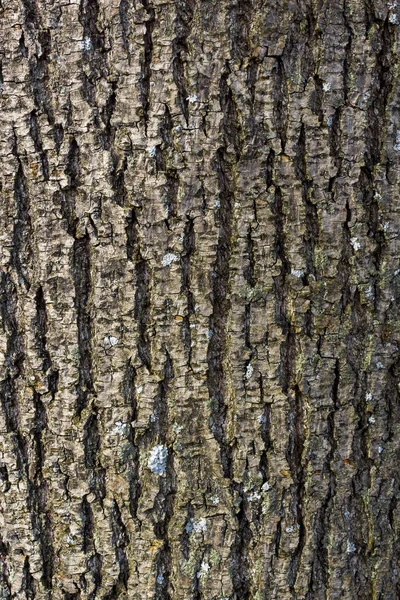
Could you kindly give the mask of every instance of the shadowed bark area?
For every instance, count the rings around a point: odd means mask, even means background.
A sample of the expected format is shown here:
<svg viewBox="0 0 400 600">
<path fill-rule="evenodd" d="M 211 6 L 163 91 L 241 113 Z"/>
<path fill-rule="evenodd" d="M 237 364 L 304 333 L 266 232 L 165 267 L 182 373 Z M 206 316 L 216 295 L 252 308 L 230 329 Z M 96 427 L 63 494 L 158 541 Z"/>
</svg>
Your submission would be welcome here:
<svg viewBox="0 0 400 600">
<path fill-rule="evenodd" d="M 114 0 L 47 1 L 10 0 L 0 5 L 0 155 L 1 159 L 0 250 L 0 599 L 14 600 L 397 600 L 400 596 L 400 324 L 399 191 L 400 128 L 399 57 L 400 9 L 395 1 L 261 0 Z"/>
</svg>

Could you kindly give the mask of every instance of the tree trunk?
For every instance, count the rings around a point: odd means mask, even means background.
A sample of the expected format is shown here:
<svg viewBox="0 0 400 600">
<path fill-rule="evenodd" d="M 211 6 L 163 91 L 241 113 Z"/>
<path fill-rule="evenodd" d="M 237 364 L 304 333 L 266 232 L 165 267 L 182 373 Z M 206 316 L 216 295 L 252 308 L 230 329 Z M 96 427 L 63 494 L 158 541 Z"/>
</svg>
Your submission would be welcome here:
<svg viewBox="0 0 400 600">
<path fill-rule="evenodd" d="M 398 42 L 400 6 L 380 0 L 201 0 L 83 0 L 79 1 L 5 0 L 1 7 L 1 306 L 0 517 L 0 599 L 255 600 L 316 599 L 397 600 L 400 596 L 399 434 L 400 430 L 400 322 L 399 195 L 400 107 Z"/>
</svg>

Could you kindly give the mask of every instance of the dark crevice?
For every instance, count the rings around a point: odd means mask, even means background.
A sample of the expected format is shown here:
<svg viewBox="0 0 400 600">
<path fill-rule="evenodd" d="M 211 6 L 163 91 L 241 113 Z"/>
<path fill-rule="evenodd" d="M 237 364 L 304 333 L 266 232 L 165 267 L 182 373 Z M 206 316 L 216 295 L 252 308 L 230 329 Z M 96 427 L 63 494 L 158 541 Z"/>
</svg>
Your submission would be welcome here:
<svg viewBox="0 0 400 600">
<path fill-rule="evenodd" d="M 147 135 L 147 127 L 148 123 L 150 102 L 149 97 L 151 73 L 151 66 L 153 47 L 152 33 L 155 23 L 155 10 L 148 0 L 142 0 L 143 5 L 148 15 L 148 19 L 144 22 L 145 30 L 143 37 L 144 43 L 144 50 L 143 55 L 140 61 L 141 70 L 141 74 L 139 82 L 139 87 L 143 113 L 144 126 L 145 130 L 145 135 Z"/>
<path fill-rule="evenodd" d="M 212 334 L 209 342 L 207 354 L 207 383 L 211 407 L 211 430 L 220 447 L 222 468 L 225 477 L 231 477 L 232 461 L 232 450 L 226 439 L 225 426 L 227 410 L 227 406 L 225 401 L 226 377 L 224 362 L 227 340 L 226 326 L 231 303 L 229 297 L 229 265 L 231 252 L 233 217 L 233 189 L 230 172 L 230 168 L 224 151 L 220 149 L 217 153 L 215 160 L 215 166 L 219 179 L 219 200 L 220 204 L 219 215 L 219 233 L 216 254 L 216 260 L 213 267 L 212 292 L 212 304 L 213 310 L 209 323 L 209 328 Z"/>
<path fill-rule="evenodd" d="M 130 425 L 127 440 L 129 444 L 127 466 L 127 475 L 129 482 L 129 507 L 132 518 L 137 518 L 138 503 L 141 493 L 141 486 L 139 474 L 139 452 L 135 438 L 135 429 Z M 131 423 L 135 421 L 137 417 L 137 402 L 135 382 L 136 380 L 136 370 L 129 360 L 126 366 L 122 387 L 122 394 L 126 404 L 130 407 L 130 411 L 128 419 Z"/>
<path fill-rule="evenodd" d="M 120 0 L 119 5 L 119 18 L 121 26 L 122 32 L 122 36 L 123 44 L 124 48 L 127 53 L 128 57 L 128 62 L 130 65 L 130 57 L 131 59 L 130 50 L 130 45 L 129 40 L 131 32 L 131 27 L 132 17 L 130 13 L 131 4 L 129 0 Z"/>
<path fill-rule="evenodd" d="M 240 67 L 242 66 L 244 60 L 248 57 L 251 52 L 249 37 L 249 32 L 251 23 L 251 19 L 254 9 L 250 0 L 237 0 L 233 2 L 230 2 L 227 17 L 227 24 L 231 46 L 230 50 L 232 58 L 239 63 Z"/>
<path fill-rule="evenodd" d="M 30 203 L 27 182 L 21 162 L 16 149 L 14 153 L 17 157 L 18 165 L 17 171 L 14 180 L 14 197 L 16 205 L 16 218 L 13 231 L 13 240 L 10 260 L 15 269 L 20 281 L 24 284 L 28 291 L 30 287 L 30 283 L 27 272 L 31 263 L 32 257 L 31 239 L 33 231 L 30 214 Z"/>
<path fill-rule="evenodd" d="M 127 259 L 132 262 L 138 250 L 138 235 L 137 228 L 138 224 L 135 207 L 129 211 L 125 220 L 126 244 Z"/>
<path fill-rule="evenodd" d="M 92 366 L 91 343 L 91 320 L 89 299 L 91 290 L 90 261 L 90 239 L 87 232 L 84 237 L 75 239 L 73 247 L 73 260 L 72 271 L 75 289 L 75 306 L 77 322 L 78 336 L 79 370 L 79 379 L 76 387 L 77 393 L 76 411 L 79 416 L 88 403 L 89 395 L 94 393 Z"/>
<path fill-rule="evenodd" d="M 111 519 L 112 545 L 114 546 L 115 550 L 116 561 L 119 568 L 119 573 L 118 578 L 114 586 L 115 596 L 116 598 L 123 590 L 127 590 L 128 586 L 129 572 L 129 563 L 126 549 L 129 544 L 129 538 L 126 527 L 123 522 L 118 504 L 115 499 L 111 511 Z M 110 600 L 114 597 L 114 596 L 110 596 Z"/>
<path fill-rule="evenodd" d="M 374 167 L 380 163 L 384 144 L 387 138 L 387 109 L 395 84 L 396 80 L 395 76 L 397 59 L 394 45 L 396 36 L 395 29 L 391 27 L 387 18 L 380 30 L 380 47 L 376 54 L 376 62 L 371 85 L 372 97 L 370 99 L 367 111 L 367 130 L 365 134 L 366 146 L 366 150 L 364 158 L 366 167 L 373 171 Z"/>
<path fill-rule="evenodd" d="M 31 573 L 30 568 L 29 556 L 25 556 L 23 571 L 22 586 L 21 591 L 23 591 L 27 600 L 34 600 L 36 597 L 36 585 L 35 580 Z"/>
<path fill-rule="evenodd" d="M 274 108 L 273 113 L 276 129 L 281 142 L 281 152 L 284 153 L 286 145 L 287 135 L 288 107 L 288 95 L 287 82 L 284 64 L 281 57 L 276 57 L 276 61 L 273 68 L 274 90 L 273 94 L 274 100 Z"/>
<path fill-rule="evenodd" d="M 101 443 L 101 439 L 98 428 L 98 414 L 96 409 L 93 409 L 84 426 L 83 442 L 84 448 L 84 457 L 85 465 L 88 471 L 88 476 L 89 488 L 100 502 L 104 499 L 106 492 L 105 481 L 106 471 L 101 465 L 99 457 L 99 452 Z"/>
<path fill-rule="evenodd" d="M 228 80 L 230 72 L 228 64 L 226 67 L 226 71 L 221 75 L 219 90 L 220 91 L 219 96 L 220 103 L 223 114 L 223 130 L 224 134 L 225 148 L 229 145 L 233 145 L 236 160 L 239 160 L 242 150 L 242 140 L 241 129 L 239 123 L 239 116 L 232 91 L 228 84 Z"/>
<path fill-rule="evenodd" d="M 175 37 L 172 41 L 172 69 L 174 81 L 177 88 L 178 96 L 178 102 L 187 125 L 188 124 L 189 114 L 187 97 L 188 97 L 185 74 L 185 56 L 188 52 L 187 38 L 190 34 L 195 4 L 195 0 L 174 0 L 175 8 Z"/>
<path fill-rule="evenodd" d="M 304 509 L 303 504 L 305 492 L 305 466 L 303 463 L 303 455 L 305 439 L 305 424 L 306 420 L 303 396 L 297 384 L 294 389 L 294 405 L 289 414 L 289 442 L 287 452 L 287 459 L 293 479 L 292 494 L 292 511 L 299 535 L 299 539 L 298 544 L 291 558 L 288 576 L 288 583 L 290 588 L 293 593 L 301 557 L 305 544 L 305 538 Z"/>
<path fill-rule="evenodd" d="M 137 321 L 138 331 L 138 341 L 137 346 L 138 356 L 149 372 L 151 372 L 151 350 L 148 331 L 148 327 L 150 322 L 150 309 L 151 305 L 150 288 L 150 274 L 146 260 L 142 258 L 139 253 L 138 260 L 135 266 L 136 276 L 136 286 L 135 299 L 134 316 Z"/>
<path fill-rule="evenodd" d="M 48 83 L 49 81 L 48 62 L 51 51 L 51 35 L 50 30 L 42 28 L 37 31 L 37 35 L 40 48 L 40 52 L 31 59 L 29 61 L 30 81 L 36 109 L 43 112 L 47 117 L 50 125 L 54 125 L 54 112 L 52 106 Z"/>
<path fill-rule="evenodd" d="M 44 150 L 41 138 L 41 134 L 36 112 L 36 110 L 31 112 L 29 120 L 30 131 L 30 135 L 34 143 L 35 150 L 39 156 L 41 162 L 43 175 L 45 181 L 49 181 L 49 166 L 47 156 L 47 151 Z"/>
<path fill-rule="evenodd" d="M 111 154 L 114 165 L 111 174 L 111 184 L 113 189 L 114 195 L 114 200 L 118 206 L 122 207 L 126 204 L 127 192 L 125 184 L 125 173 L 127 169 L 128 165 L 128 159 L 126 155 L 125 155 L 120 164 L 120 158 L 112 149 Z"/>
<path fill-rule="evenodd" d="M 333 464 L 337 448 L 335 416 L 339 407 L 340 362 L 338 358 L 335 362 L 333 385 L 332 383 L 331 394 L 332 408 L 329 413 L 327 419 L 327 435 L 330 445 L 330 449 L 326 459 L 324 469 L 329 479 L 328 491 L 324 501 L 316 515 L 314 528 L 315 550 L 312 571 L 310 588 L 318 596 L 325 597 L 327 591 L 329 587 L 329 571 L 328 544 L 331 528 L 331 519 L 333 500 L 336 493 L 336 476 Z"/>
<path fill-rule="evenodd" d="M 55 192 L 55 200 L 59 202 L 62 216 L 66 222 L 66 228 L 68 233 L 74 237 L 76 236 L 76 230 L 78 219 L 75 213 L 75 200 L 77 188 L 80 186 L 80 177 L 81 173 L 80 164 L 80 149 L 75 139 L 72 139 L 69 148 L 65 169 L 66 174 L 68 177 L 68 186 L 62 192 Z"/>
<path fill-rule="evenodd" d="M 35 335 L 35 341 L 36 349 L 40 358 L 42 359 L 42 368 L 44 372 L 47 372 L 51 365 L 51 361 L 49 353 L 46 347 L 47 321 L 46 303 L 45 302 L 42 286 L 39 286 L 35 297 L 36 305 L 36 315 L 33 322 Z"/>
<path fill-rule="evenodd" d="M 191 290 L 191 258 L 195 250 L 195 244 L 194 221 L 192 218 L 188 217 L 185 225 L 183 241 L 183 251 L 180 258 L 181 268 L 181 292 L 186 295 L 187 302 L 186 311 L 182 325 L 182 332 L 187 355 L 187 362 L 189 369 L 191 364 L 191 354 L 192 350 L 191 341 L 190 319 L 194 313 L 194 308 L 195 304 L 193 292 Z"/>
<path fill-rule="evenodd" d="M 307 272 L 316 275 L 314 258 L 315 254 L 315 247 L 318 240 L 319 233 L 318 218 L 318 213 L 317 206 L 313 200 L 312 196 L 313 184 L 313 180 L 308 176 L 307 167 L 306 128 L 302 122 L 296 150 L 295 168 L 296 176 L 302 184 L 302 198 L 305 209 L 305 219 L 306 231 L 304 237 L 304 249 Z"/>
<path fill-rule="evenodd" d="M 252 537 L 249 519 L 247 515 L 248 503 L 242 484 L 235 485 L 238 496 L 238 509 L 236 516 L 238 527 L 235 536 L 231 551 L 231 577 L 234 591 L 233 600 L 250 600 L 250 592 L 249 547 Z"/>
</svg>

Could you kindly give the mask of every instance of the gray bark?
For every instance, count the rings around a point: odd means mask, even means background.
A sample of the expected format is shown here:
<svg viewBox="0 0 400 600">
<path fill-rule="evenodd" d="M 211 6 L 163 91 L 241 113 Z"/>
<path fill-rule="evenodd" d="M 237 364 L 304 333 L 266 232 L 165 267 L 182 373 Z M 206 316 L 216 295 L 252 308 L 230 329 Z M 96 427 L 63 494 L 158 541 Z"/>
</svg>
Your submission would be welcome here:
<svg viewBox="0 0 400 600">
<path fill-rule="evenodd" d="M 204 0 L 82 0 L 78 2 L 7 0 L 0 7 L 1 88 L 0 137 L 1 179 L 0 498 L 0 599 L 267 600 L 395 600 L 400 597 L 399 566 L 400 283 L 399 240 L 400 220 L 399 173 L 400 136 L 398 70 L 399 6 L 379 0 L 324 1 Z"/>
</svg>

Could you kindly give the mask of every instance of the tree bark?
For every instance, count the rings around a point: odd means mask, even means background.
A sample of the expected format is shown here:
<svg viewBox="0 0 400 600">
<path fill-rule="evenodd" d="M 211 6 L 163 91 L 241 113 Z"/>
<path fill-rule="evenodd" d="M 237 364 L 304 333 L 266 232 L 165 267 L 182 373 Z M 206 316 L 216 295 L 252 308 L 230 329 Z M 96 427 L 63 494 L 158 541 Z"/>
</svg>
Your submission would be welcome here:
<svg viewBox="0 0 400 600">
<path fill-rule="evenodd" d="M 400 112 L 398 43 L 400 6 L 378 0 L 218 0 L 82 0 L 78 1 L 4 0 L 1 5 L 1 111 L 0 115 L 1 199 L 0 496 L 0 598 L 47 600 L 326 600 L 397 600 L 400 596 L 399 424 L 400 336 L 399 184 Z"/>
</svg>

